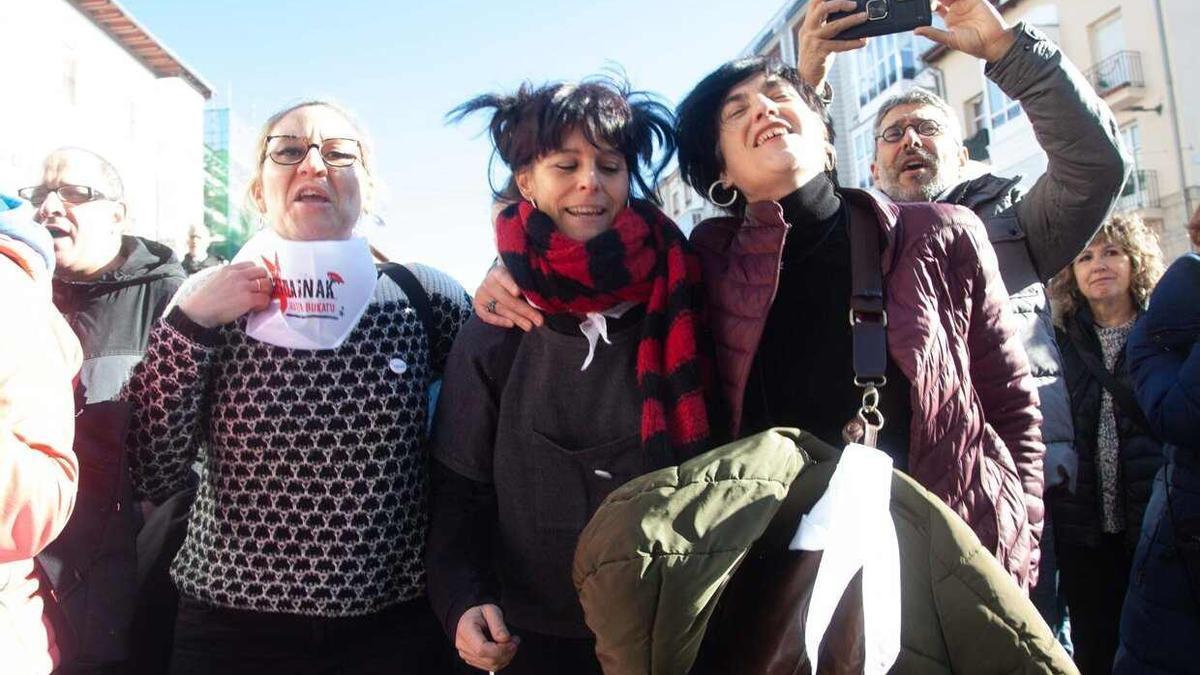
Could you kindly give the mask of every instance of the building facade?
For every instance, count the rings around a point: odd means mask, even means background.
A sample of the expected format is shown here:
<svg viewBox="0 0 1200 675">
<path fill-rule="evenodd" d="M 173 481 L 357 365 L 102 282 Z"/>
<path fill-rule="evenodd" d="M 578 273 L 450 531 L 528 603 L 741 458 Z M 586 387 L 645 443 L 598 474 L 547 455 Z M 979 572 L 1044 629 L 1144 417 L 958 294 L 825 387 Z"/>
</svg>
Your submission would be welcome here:
<svg viewBox="0 0 1200 675">
<path fill-rule="evenodd" d="M 254 142 L 254 132 L 238 118 L 228 106 L 211 107 L 204 112 L 204 223 L 212 233 L 222 240 L 213 245 L 212 251 L 227 259 L 231 258 L 257 228 L 257 218 L 246 211 L 246 192 L 252 173 L 251 162 Z"/>
<path fill-rule="evenodd" d="M 1008 22 L 1027 21 L 1052 37 L 1112 109 L 1135 166 L 1116 208 L 1121 211 L 1137 213 L 1158 230 L 1169 260 L 1190 249 L 1184 225 L 1191 213 L 1200 206 L 1200 88 L 1180 85 L 1186 82 L 1194 84 L 1195 77 L 1180 76 L 1200 59 L 1200 44 L 1188 34 L 1200 21 L 1200 4 L 1190 0 L 1010 0 L 1000 6 Z M 974 153 L 991 165 L 991 170 L 1002 175 L 1021 175 L 1027 186 L 1046 170 L 1046 157 L 1037 144 L 1028 121 L 1017 106 L 985 79 L 980 61 L 959 53 L 937 49 L 925 53 L 930 66 L 939 70 L 945 85 L 944 95 L 963 120 L 965 136 Z"/>
<path fill-rule="evenodd" d="M 188 225 L 203 219 L 203 109 L 212 89 L 112 0 L 6 0 L 0 13 L 9 29 L 0 43 L 0 62 L 7 65 L 9 88 L 0 112 L 0 189 L 11 192 L 40 181 L 42 160 L 51 150 L 63 146 L 87 147 L 112 161 L 124 180 L 131 219 L 131 232 L 180 247 Z"/>
</svg>

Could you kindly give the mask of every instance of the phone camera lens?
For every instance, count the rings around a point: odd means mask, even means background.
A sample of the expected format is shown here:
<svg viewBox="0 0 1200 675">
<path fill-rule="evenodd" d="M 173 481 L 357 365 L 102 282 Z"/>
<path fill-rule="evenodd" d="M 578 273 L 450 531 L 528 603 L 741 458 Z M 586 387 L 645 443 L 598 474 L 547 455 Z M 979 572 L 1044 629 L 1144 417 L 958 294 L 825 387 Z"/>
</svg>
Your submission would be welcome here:
<svg viewBox="0 0 1200 675">
<path fill-rule="evenodd" d="M 888 5 L 887 0 L 870 0 L 866 4 L 866 9 L 869 21 L 873 21 L 886 19 L 888 15 Z"/>
</svg>

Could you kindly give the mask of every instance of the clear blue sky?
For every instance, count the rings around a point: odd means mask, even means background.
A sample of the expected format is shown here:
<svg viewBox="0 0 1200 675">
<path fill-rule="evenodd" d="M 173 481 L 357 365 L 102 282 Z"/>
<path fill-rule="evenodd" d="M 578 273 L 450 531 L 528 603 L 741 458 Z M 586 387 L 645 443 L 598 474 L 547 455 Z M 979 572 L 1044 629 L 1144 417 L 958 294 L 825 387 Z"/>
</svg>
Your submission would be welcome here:
<svg viewBox="0 0 1200 675">
<path fill-rule="evenodd" d="M 480 92 L 514 89 L 521 81 L 573 80 L 619 63 L 636 88 L 653 90 L 674 103 L 716 65 L 735 56 L 782 6 L 782 0 L 742 0 L 736 3 L 675 0 L 610 0 L 603 2 L 524 0 L 501 2 L 438 0 L 389 2 L 360 0 L 267 2 L 263 0 L 121 0 L 137 20 L 224 95 L 231 90 L 235 112 L 256 128 L 274 111 L 300 99 L 329 96 L 353 110 L 372 134 L 385 194 L 382 209 L 388 231 L 371 234 L 398 260 L 426 262 L 455 275 L 471 292 L 494 255 L 486 171 L 489 148 L 481 117 L 457 126 L 445 126 L 443 116 L 450 108 Z"/>
</svg>

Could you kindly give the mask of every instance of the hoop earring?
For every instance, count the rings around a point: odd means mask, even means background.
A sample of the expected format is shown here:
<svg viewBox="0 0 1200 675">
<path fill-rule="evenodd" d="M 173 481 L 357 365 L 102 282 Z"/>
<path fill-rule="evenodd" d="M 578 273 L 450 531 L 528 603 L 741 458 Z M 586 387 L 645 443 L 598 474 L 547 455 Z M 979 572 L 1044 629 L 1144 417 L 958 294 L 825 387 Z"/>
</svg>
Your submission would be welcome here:
<svg viewBox="0 0 1200 675">
<path fill-rule="evenodd" d="M 724 208 L 730 207 L 738 198 L 738 192 L 735 188 L 731 188 L 732 195 L 728 201 L 724 203 L 718 201 L 714 195 L 714 191 L 721 182 L 717 180 L 710 185 L 708 192 L 708 199 L 715 205 Z"/>
</svg>

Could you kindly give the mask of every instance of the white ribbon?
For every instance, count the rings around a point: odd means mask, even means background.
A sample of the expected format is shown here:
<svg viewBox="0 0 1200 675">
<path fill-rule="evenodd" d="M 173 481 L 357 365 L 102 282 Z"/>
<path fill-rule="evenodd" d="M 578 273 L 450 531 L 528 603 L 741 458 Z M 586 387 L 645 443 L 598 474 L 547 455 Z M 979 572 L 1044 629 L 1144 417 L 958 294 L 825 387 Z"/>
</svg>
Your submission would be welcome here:
<svg viewBox="0 0 1200 675">
<path fill-rule="evenodd" d="M 603 339 L 605 343 L 611 345 L 607 332 L 607 318 L 619 318 L 638 303 L 628 301 L 599 312 L 588 312 L 584 321 L 580 323 L 579 328 L 589 343 L 588 353 L 581 367 L 581 371 L 586 370 L 592 361 L 599 339 Z"/>
<path fill-rule="evenodd" d="M 314 241 L 287 241 L 268 229 L 253 236 L 235 256 L 234 262 L 250 261 L 267 269 L 273 282 L 272 299 L 266 310 L 248 314 L 246 331 L 249 336 L 261 342 L 294 349 L 320 350 L 338 348 L 356 326 L 373 297 L 378 277 L 367 240 L 357 237 L 346 240 Z"/>
<path fill-rule="evenodd" d="M 823 551 L 805 623 L 805 646 L 814 673 L 818 671 L 819 648 L 837 605 L 856 572 L 861 568 L 866 661 L 863 675 L 882 675 L 890 669 L 899 654 L 901 617 L 899 553 L 896 533 L 889 509 L 892 472 L 892 459 L 881 451 L 857 444 L 850 444 L 845 448 L 823 496 L 803 518 L 790 545 L 791 550 Z"/>
</svg>

